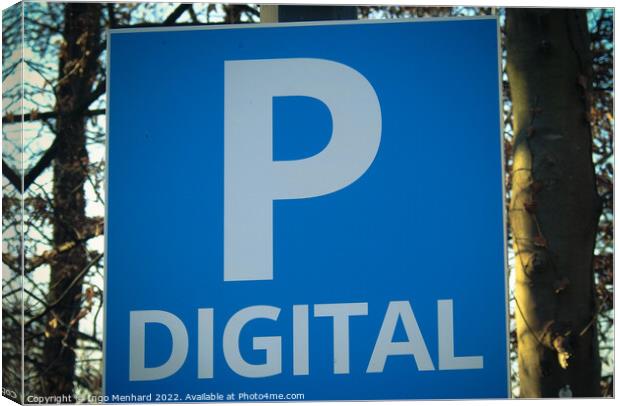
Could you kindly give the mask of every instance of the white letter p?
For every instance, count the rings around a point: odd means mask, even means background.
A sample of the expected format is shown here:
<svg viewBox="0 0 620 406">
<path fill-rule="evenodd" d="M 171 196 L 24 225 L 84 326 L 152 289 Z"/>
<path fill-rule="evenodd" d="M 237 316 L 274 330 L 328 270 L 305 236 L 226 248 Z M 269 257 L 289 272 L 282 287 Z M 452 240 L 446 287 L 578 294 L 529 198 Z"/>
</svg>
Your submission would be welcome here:
<svg viewBox="0 0 620 406">
<path fill-rule="evenodd" d="M 296 199 L 314 197 L 332 193 L 349 185 L 362 176 L 372 163 L 378 150 L 381 136 L 381 111 L 377 96 L 372 86 L 359 72 L 345 65 L 326 59 L 277 59 L 225 61 L 225 72 L 224 257 L 224 281 L 273 280 L 273 201 L 280 199 Z M 330 143 L 319 153 L 303 160 L 273 161 L 272 112 L 272 99 L 279 96 L 305 96 L 318 99 L 326 105 L 331 113 L 333 128 Z"/>
</svg>

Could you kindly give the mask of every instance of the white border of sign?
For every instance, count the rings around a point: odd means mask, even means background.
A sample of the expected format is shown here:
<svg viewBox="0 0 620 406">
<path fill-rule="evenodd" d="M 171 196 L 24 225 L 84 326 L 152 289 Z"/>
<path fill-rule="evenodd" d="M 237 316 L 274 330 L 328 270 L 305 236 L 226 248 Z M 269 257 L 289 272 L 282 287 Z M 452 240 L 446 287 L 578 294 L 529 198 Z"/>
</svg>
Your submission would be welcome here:
<svg viewBox="0 0 620 406">
<path fill-rule="evenodd" d="M 190 31 L 231 29 L 254 29 L 305 26 L 318 26 L 341 25 L 417 23 L 474 20 L 495 20 L 497 29 L 498 75 L 498 86 L 500 129 L 499 134 L 500 140 L 502 196 L 501 197 L 503 226 L 504 266 L 505 320 L 507 380 L 507 386 L 508 400 L 511 396 L 509 327 L 510 319 L 508 272 L 507 219 L 506 207 L 504 199 L 506 195 L 505 184 L 505 164 L 503 132 L 504 127 L 502 77 L 501 40 L 501 35 L 498 15 L 490 16 L 452 17 L 390 19 L 348 20 L 318 21 L 283 23 L 258 23 L 157 27 L 145 27 L 108 29 L 106 35 L 107 52 L 106 57 L 106 120 L 105 155 L 106 162 L 104 180 L 105 184 L 104 245 L 104 291 L 102 365 L 102 395 L 106 394 L 106 343 L 107 321 L 107 304 L 108 234 L 109 170 L 109 116 L 110 88 L 111 36 L 115 34 L 128 33 Z M 415 399 L 386 399 L 386 401 L 406 401 Z M 320 402 L 340 402 L 342 401 L 328 400 Z M 172 402 L 182 404 L 196 402 Z M 444 399 L 448 400 L 460 400 L 458 399 Z M 313 402 L 309 400 L 303 402 Z"/>
</svg>

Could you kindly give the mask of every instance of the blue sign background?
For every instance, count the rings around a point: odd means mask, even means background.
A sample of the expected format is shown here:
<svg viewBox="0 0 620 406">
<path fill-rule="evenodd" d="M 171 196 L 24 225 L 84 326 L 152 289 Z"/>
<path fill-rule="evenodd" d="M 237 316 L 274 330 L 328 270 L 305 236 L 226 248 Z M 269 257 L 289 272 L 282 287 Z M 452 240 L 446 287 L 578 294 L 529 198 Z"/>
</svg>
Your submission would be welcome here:
<svg viewBox="0 0 620 406">
<path fill-rule="evenodd" d="M 497 29 L 496 19 L 463 20 L 210 29 L 114 32 L 110 36 L 106 312 L 105 341 L 105 394 L 177 393 L 183 401 L 186 393 L 273 392 L 305 394 L 305 400 L 447 398 L 491 398 L 508 396 L 503 208 Z M 360 179 L 340 191 L 321 197 L 274 202 L 274 279 L 270 281 L 223 282 L 223 230 L 224 60 L 295 58 L 327 58 L 358 70 L 375 89 L 382 109 L 382 139 L 375 161 Z M 437 365 L 437 300 L 453 299 L 455 356 L 483 355 L 483 370 L 418 371 L 413 356 L 389 356 L 382 374 L 365 373 L 389 301 L 409 300 L 436 369 Z M 135 310 L 165 310 L 184 321 L 190 339 L 186 364 L 170 378 L 148 382 L 129 382 L 129 312 Z M 301 97 L 274 98 L 274 159 L 298 159 L 316 154 L 330 141 L 331 121 L 329 110 L 319 100 Z M 264 362 L 264 352 L 251 350 L 253 336 L 282 336 L 282 375 L 255 379 L 240 377 L 228 367 L 222 353 L 222 331 L 229 318 L 238 310 L 251 305 L 271 305 L 282 309 L 278 321 L 256 320 L 247 325 L 240 338 L 242 355 L 251 363 Z M 368 302 L 368 315 L 350 318 L 350 374 L 333 374 L 332 319 L 312 317 L 313 304 Z M 197 380 L 197 308 L 215 308 L 215 378 Z M 292 375 L 292 305 L 310 304 L 310 375 Z M 163 364 L 170 353 L 171 337 L 163 326 L 147 325 L 146 366 Z M 400 324 L 394 340 L 406 339 Z"/>
</svg>

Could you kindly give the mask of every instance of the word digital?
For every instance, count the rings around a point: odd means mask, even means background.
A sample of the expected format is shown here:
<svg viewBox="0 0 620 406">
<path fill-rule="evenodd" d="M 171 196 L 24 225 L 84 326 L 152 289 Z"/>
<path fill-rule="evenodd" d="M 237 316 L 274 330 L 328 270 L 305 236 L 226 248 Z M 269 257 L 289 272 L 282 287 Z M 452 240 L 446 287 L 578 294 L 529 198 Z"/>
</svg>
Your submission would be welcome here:
<svg viewBox="0 0 620 406">
<path fill-rule="evenodd" d="M 506 275 L 497 19 L 491 18 L 346 22 L 112 30 L 109 37 L 108 147 L 105 304 L 104 395 L 111 401 L 342 400 L 507 398 L 508 389 Z"/>
</svg>

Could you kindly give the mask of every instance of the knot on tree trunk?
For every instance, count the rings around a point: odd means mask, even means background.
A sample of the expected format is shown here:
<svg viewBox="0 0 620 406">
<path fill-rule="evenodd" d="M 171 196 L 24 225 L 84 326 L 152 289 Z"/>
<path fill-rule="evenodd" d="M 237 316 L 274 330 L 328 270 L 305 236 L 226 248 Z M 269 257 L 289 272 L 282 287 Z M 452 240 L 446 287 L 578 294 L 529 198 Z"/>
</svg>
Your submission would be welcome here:
<svg viewBox="0 0 620 406">
<path fill-rule="evenodd" d="M 573 356 L 573 342 L 572 330 L 568 323 L 551 321 L 547 324 L 543 338 L 543 343 L 557 354 L 557 359 L 559 364 L 562 369 L 567 369 L 570 365 L 570 361 Z"/>
<path fill-rule="evenodd" d="M 570 342 L 570 333 L 566 333 L 568 334 L 564 336 L 557 336 L 553 341 L 553 346 L 557 353 L 558 357 L 558 361 L 560 365 L 563 369 L 567 369 L 569 366 L 569 361 L 572 356 L 572 346 Z"/>
</svg>

